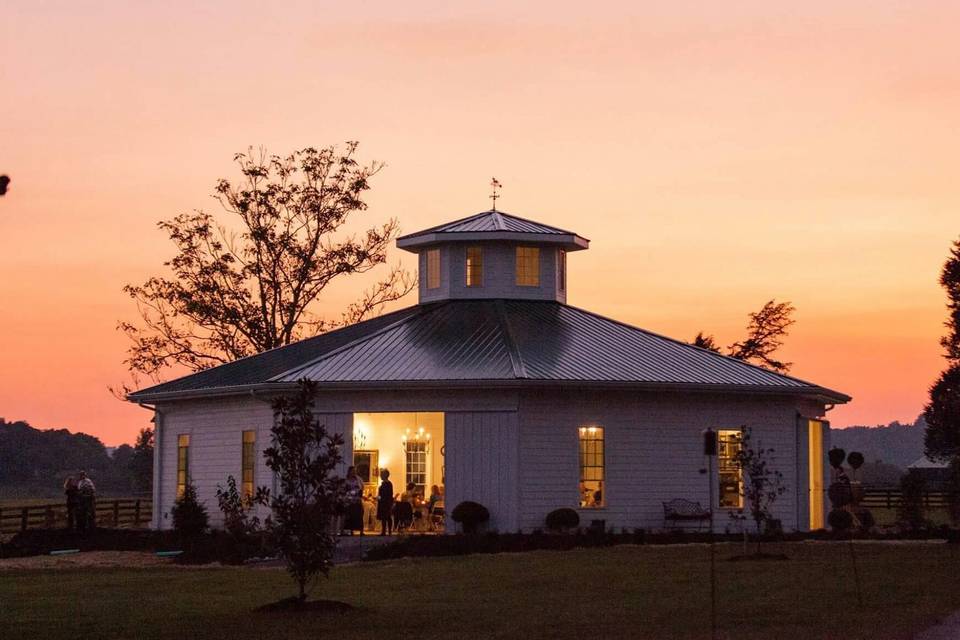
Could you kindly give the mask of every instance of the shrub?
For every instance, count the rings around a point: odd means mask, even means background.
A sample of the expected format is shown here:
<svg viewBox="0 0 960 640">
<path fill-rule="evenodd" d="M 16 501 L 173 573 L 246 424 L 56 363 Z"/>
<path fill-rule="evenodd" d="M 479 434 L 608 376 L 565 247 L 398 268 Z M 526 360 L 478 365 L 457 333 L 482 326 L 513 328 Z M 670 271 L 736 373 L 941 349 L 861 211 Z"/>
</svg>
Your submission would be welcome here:
<svg viewBox="0 0 960 640">
<path fill-rule="evenodd" d="M 236 537 L 243 537 L 255 533 L 259 528 L 259 518 L 250 514 L 254 504 L 253 498 L 241 495 L 236 483 L 235 478 L 228 474 L 226 487 L 218 485 L 216 494 L 219 507 L 223 515 L 224 528 L 227 532 Z"/>
<path fill-rule="evenodd" d="M 840 468 L 846 458 L 846 451 L 837 447 L 832 447 L 828 453 L 828 460 L 830 465 L 836 469 Z"/>
<path fill-rule="evenodd" d="M 208 516 L 205 506 L 198 501 L 196 490 L 192 483 L 187 483 L 181 496 L 177 498 L 171 510 L 173 521 L 173 528 L 185 538 L 189 539 L 199 537 L 208 529 Z"/>
<path fill-rule="evenodd" d="M 924 478 L 914 471 L 910 471 L 902 477 L 900 485 L 901 493 L 901 498 L 898 510 L 898 517 L 902 526 L 909 530 L 914 531 L 924 528 L 925 524 L 923 509 L 923 496 L 925 488 Z"/>
<path fill-rule="evenodd" d="M 832 509 L 828 515 L 828 523 L 833 530 L 842 532 L 851 528 L 853 524 L 853 517 L 851 513 L 842 509 Z"/>
<path fill-rule="evenodd" d="M 563 531 L 576 528 L 580 525 L 580 518 L 577 512 L 570 508 L 562 508 L 551 511 L 546 517 L 546 528 L 553 531 Z"/>
<path fill-rule="evenodd" d="M 464 532 L 469 534 L 476 533 L 481 525 L 489 521 L 490 514 L 486 507 L 478 503 L 471 501 L 465 501 L 458 504 L 454 509 L 451 516 L 454 521 L 461 524 Z"/>
</svg>

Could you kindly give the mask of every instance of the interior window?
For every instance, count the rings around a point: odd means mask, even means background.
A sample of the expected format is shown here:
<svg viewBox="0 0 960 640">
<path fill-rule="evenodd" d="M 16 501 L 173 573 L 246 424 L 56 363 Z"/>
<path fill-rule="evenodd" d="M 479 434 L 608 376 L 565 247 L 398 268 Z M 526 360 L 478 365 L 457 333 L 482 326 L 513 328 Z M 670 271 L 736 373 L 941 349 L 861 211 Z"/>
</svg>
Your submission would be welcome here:
<svg viewBox="0 0 960 640">
<path fill-rule="evenodd" d="M 722 508 L 742 508 L 742 470 L 737 461 L 737 455 L 742 448 L 741 430 L 718 430 L 717 435 L 717 451 L 719 482 L 719 497 L 718 506 Z"/>
<path fill-rule="evenodd" d="M 605 506 L 604 483 L 604 433 L 602 427 L 595 426 L 579 427 L 580 507 L 597 508 Z"/>
</svg>

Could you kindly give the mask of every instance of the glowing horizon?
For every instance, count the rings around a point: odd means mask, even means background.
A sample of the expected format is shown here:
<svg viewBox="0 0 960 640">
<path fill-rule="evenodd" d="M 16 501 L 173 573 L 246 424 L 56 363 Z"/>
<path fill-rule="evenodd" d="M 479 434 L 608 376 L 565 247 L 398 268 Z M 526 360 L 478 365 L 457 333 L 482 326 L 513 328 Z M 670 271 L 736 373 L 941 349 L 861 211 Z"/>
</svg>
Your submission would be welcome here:
<svg viewBox="0 0 960 640">
<path fill-rule="evenodd" d="M 114 327 L 136 313 L 120 288 L 157 272 L 172 249 L 154 223 L 191 209 L 219 210 L 210 196 L 217 178 L 237 176 L 231 156 L 253 144 L 277 153 L 359 139 L 361 159 L 388 162 L 373 184 L 357 226 L 396 216 L 407 233 L 487 209 L 490 176 L 504 183 L 497 209 L 575 231 L 591 240 L 591 250 L 569 255 L 569 303 L 678 339 L 689 340 L 702 329 L 726 346 L 741 337 L 749 313 L 771 298 L 794 303 L 797 321 L 782 353 L 795 376 L 851 394 L 854 401 L 827 414 L 834 426 L 914 421 L 944 363 L 939 342 L 947 310 L 937 278 L 952 241 L 960 235 L 955 163 L 960 87 L 955 31 L 960 5 L 850 2 L 777 7 L 756 0 L 724 7 L 683 0 L 668 5 L 619 3 L 600 12 L 572 4 L 453 3 L 423 8 L 377 3 L 361 6 L 300 2 L 270 14 L 254 5 L 138 5 L 13 2 L 0 33 L 5 111 L 0 127 L 0 171 L 13 179 L 0 211 L 0 417 L 94 434 L 110 445 L 131 442 L 152 414 L 113 398 L 106 388 L 124 381 L 125 340 Z M 334 318 L 368 279 L 336 284 L 324 299 Z M 414 268 L 412 256 L 395 249 L 389 258 Z"/>
</svg>

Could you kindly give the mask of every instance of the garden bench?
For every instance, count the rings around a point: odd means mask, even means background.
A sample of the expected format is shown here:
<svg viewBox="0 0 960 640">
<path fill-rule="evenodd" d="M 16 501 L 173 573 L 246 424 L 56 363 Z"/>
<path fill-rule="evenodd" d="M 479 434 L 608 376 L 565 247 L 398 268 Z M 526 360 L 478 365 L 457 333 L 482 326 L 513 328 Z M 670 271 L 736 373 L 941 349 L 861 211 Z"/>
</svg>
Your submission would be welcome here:
<svg viewBox="0 0 960 640">
<path fill-rule="evenodd" d="M 664 528 L 668 528 L 671 522 L 676 527 L 681 527 L 686 523 L 693 523 L 697 524 L 698 529 L 711 518 L 711 512 L 701 506 L 700 502 L 695 502 L 684 499 L 674 499 L 667 502 L 663 502 L 664 518 Z"/>
</svg>

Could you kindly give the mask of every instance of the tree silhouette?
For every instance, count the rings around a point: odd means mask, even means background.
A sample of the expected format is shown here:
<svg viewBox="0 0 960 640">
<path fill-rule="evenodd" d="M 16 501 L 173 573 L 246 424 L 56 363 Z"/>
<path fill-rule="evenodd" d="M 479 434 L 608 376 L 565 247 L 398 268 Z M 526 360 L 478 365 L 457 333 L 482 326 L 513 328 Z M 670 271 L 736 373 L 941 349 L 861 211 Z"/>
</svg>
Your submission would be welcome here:
<svg viewBox="0 0 960 640">
<path fill-rule="evenodd" d="M 250 150 L 234 156 L 243 177 L 238 184 L 222 178 L 217 184 L 215 196 L 233 226 L 228 226 L 202 210 L 183 214 L 157 224 L 176 246 L 177 254 L 165 264 L 171 275 L 155 276 L 140 285 L 128 285 L 123 289 L 136 303 L 140 318 L 139 323 L 120 322 L 118 326 L 132 341 L 125 362 L 136 380 L 139 373 L 158 381 L 161 372 L 172 365 L 196 371 L 290 343 L 372 315 L 385 305 L 411 292 L 416 280 L 397 266 L 334 320 L 318 306 L 323 289 L 340 276 L 367 272 L 386 262 L 386 250 L 399 232 L 395 218 L 356 235 L 342 233 L 346 223 L 368 207 L 362 198 L 370 178 L 382 168 L 381 162 L 362 166 L 355 158 L 357 143 L 350 141 L 342 151 L 336 147 L 302 149 L 283 157 Z"/>
<path fill-rule="evenodd" d="M 927 426 L 924 442 L 926 455 L 932 459 L 953 461 L 960 465 L 960 240 L 956 240 L 953 245 L 941 272 L 940 281 L 947 295 L 948 320 L 944 323 L 948 331 L 941 341 L 946 351 L 945 356 L 949 365 L 929 391 L 930 400 L 923 411 Z"/>
<path fill-rule="evenodd" d="M 792 316 L 796 309 L 788 302 L 778 303 L 774 300 L 769 300 L 759 311 L 748 314 L 750 319 L 747 329 L 747 336 L 742 342 L 736 342 L 728 347 L 727 355 L 745 361 L 750 362 L 781 373 L 788 372 L 792 364 L 775 359 L 773 355 L 783 344 L 783 340 L 788 333 L 789 327 L 795 323 Z M 699 332 L 691 344 L 719 353 L 721 350 L 712 335 Z"/>
</svg>

